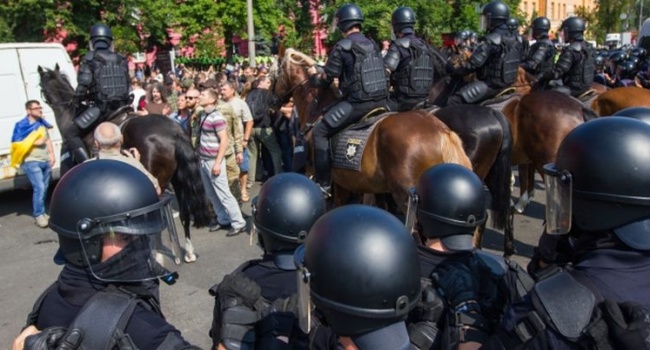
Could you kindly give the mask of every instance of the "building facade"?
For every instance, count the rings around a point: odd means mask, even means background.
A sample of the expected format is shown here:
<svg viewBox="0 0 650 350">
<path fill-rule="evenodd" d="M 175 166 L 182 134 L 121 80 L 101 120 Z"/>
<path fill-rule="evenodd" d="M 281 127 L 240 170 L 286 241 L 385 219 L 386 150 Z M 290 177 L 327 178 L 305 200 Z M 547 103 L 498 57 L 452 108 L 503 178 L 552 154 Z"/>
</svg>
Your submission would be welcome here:
<svg viewBox="0 0 650 350">
<path fill-rule="evenodd" d="M 547 17 L 551 22 L 551 33 L 554 38 L 554 35 L 559 29 L 563 20 L 571 16 L 574 16 L 578 7 L 583 7 L 589 12 L 594 11 L 596 7 L 596 0 L 522 0 L 520 4 L 520 10 L 526 14 L 526 19 L 531 20 L 533 15 Z"/>
</svg>

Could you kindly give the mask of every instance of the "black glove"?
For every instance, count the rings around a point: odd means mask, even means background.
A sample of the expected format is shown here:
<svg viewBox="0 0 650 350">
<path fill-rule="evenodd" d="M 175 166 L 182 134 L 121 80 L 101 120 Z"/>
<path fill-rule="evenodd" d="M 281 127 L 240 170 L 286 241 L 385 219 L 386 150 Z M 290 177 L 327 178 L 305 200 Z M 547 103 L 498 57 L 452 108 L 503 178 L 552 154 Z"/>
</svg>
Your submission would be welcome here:
<svg viewBox="0 0 650 350">
<path fill-rule="evenodd" d="M 480 282 L 478 277 L 470 267 L 461 262 L 452 262 L 439 265 L 436 269 L 432 277 L 435 286 L 437 286 L 440 295 L 448 301 L 452 309 L 459 312 L 467 312 L 474 311 L 479 312 L 477 301 L 479 297 Z"/>
<path fill-rule="evenodd" d="M 244 305 L 253 310 L 255 310 L 256 302 L 261 296 L 261 289 L 259 285 L 244 275 L 239 273 L 235 274 L 230 274 L 225 276 L 223 280 L 219 285 L 217 289 L 217 293 L 224 296 L 228 296 L 237 298 L 241 298 Z"/>
<path fill-rule="evenodd" d="M 617 303 L 610 300 L 605 300 L 600 306 L 605 320 L 609 329 L 610 338 L 617 348 L 624 349 L 650 349 L 650 312 L 639 304 L 631 302 Z"/>
<path fill-rule="evenodd" d="M 78 348 L 83 338 L 83 334 L 81 330 L 75 329 L 69 332 L 67 336 L 63 338 L 66 335 L 67 329 L 62 327 L 51 327 L 43 330 L 37 334 L 31 335 L 25 339 L 24 348 L 26 350 L 46 350 L 50 349 L 63 350 L 73 350 Z"/>
</svg>

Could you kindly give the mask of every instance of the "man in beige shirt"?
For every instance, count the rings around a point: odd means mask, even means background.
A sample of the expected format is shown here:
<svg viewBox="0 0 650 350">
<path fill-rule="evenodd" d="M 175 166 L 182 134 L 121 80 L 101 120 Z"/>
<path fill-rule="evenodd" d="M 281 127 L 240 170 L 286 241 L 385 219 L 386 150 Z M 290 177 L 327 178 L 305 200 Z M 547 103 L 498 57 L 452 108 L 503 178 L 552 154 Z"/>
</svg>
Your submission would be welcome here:
<svg viewBox="0 0 650 350">
<path fill-rule="evenodd" d="M 140 154 L 136 148 L 131 148 L 127 150 L 122 150 L 123 138 L 120 128 L 116 124 L 108 122 L 103 122 L 97 126 L 94 132 L 94 142 L 99 151 L 96 159 L 110 159 L 123 162 L 133 166 L 143 172 L 152 182 L 159 196 L 162 192 L 157 179 L 152 174 L 147 171 L 140 161 Z"/>
<path fill-rule="evenodd" d="M 220 112 L 226 121 L 229 140 L 225 156 L 226 160 L 226 169 L 230 190 L 240 204 L 244 198 L 248 201 L 249 197 L 243 198 L 239 182 L 240 171 L 239 164 L 241 164 L 243 160 L 243 133 L 240 127 L 240 121 L 233 108 L 230 104 L 226 103 L 222 100 L 218 100 L 216 106 L 216 110 Z"/>
</svg>

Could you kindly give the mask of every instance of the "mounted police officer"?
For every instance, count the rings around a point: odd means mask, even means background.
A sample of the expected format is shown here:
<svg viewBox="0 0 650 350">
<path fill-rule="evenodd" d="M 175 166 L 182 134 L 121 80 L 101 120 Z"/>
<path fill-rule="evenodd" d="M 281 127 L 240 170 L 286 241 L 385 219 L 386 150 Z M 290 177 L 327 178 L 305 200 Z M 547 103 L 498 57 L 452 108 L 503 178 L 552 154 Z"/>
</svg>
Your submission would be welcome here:
<svg viewBox="0 0 650 350">
<path fill-rule="evenodd" d="M 518 20 L 514 17 L 510 17 L 506 22 L 508 29 L 516 38 L 517 42 L 520 46 L 520 51 L 522 54 L 522 61 L 525 59 L 528 53 L 529 45 L 528 41 L 519 33 L 519 29 L 520 25 Z"/>
<path fill-rule="evenodd" d="M 418 249 L 421 269 L 421 279 L 426 282 L 423 294 L 425 298 L 410 318 L 409 334 L 416 349 L 440 348 L 445 349 L 457 348 L 462 343 L 481 343 L 496 330 L 508 303 L 519 300 L 524 296 L 534 283 L 528 274 L 514 262 L 480 250 L 474 250 L 473 233 L 487 218 L 487 198 L 483 183 L 473 171 L 456 164 L 439 164 L 424 172 L 412 194 L 412 199 L 407 215 L 416 217 L 419 230 L 425 241 Z M 440 293 L 444 303 L 436 303 L 435 293 Z M 441 315 L 445 316 L 439 320 L 435 319 Z"/>
<path fill-rule="evenodd" d="M 650 186 L 650 153 L 639 150 L 650 148 L 650 125 L 632 118 L 606 117 L 580 125 L 570 132 L 560 145 L 555 163 L 544 166 L 546 194 L 546 231 L 540 240 L 538 253 L 544 269 L 536 271 L 538 281 L 528 297 L 521 303 L 513 305 L 503 323 L 502 332 L 491 339 L 488 349 L 513 348 L 540 349 L 650 349 L 650 278 Z"/>
<path fill-rule="evenodd" d="M 327 195 L 330 191 L 330 176 L 329 137 L 351 124 L 359 120 L 369 112 L 375 109 L 386 107 L 389 90 L 389 85 L 380 50 L 376 43 L 362 34 L 361 29 L 364 18 L 360 8 L 353 4 L 347 4 L 339 8 L 335 15 L 336 25 L 345 38 L 335 44 L 331 51 L 323 72 L 319 73 L 315 66 L 308 69 L 311 84 L 316 87 L 328 87 L 335 78 L 339 78 L 339 87 L 342 93 L 342 99 L 327 111 L 321 121 L 314 127 L 313 134 L 315 148 L 314 152 L 315 170 L 314 174 L 317 182 Z"/>
<path fill-rule="evenodd" d="M 435 53 L 433 48 L 424 41 L 414 35 L 414 26 L 416 22 L 415 14 L 410 7 L 400 7 L 392 13 L 392 27 L 397 39 L 393 40 L 384 58 L 384 63 L 391 76 L 391 84 L 394 89 L 394 98 L 397 102 L 399 111 L 411 110 L 418 104 L 426 99 L 434 82 L 436 67 L 435 62 L 439 62 L 439 54 Z"/>
<path fill-rule="evenodd" d="M 166 321 L 161 312 L 159 294 L 158 277 L 172 283 L 178 275 L 165 269 L 164 265 L 173 266 L 173 252 L 161 232 L 167 225 L 161 209 L 170 200 L 160 200 L 151 182 L 142 172 L 128 164 L 113 160 L 95 160 L 80 164 L 71 170 L 59 181 L 52 196 L 50 226 L 58 235 L 59 249 L 54 261 L 64 265 L 57 281 L 48 288 L 36 302 L 26 324 L 43 331 L 26 339 L 25 349 L 194 349 L 182 337 L 179 331 Z"/>
<path fill-rule="evenodd" d="M 499 1 L 494 1 L 484 6 L 481 19 L 481 25 L 489 32 L 478 45 L 469 59 L 463 66 L 453 70 L 453 75 L 462 76 L 477 71 L 477 80 L 464 86 L 449 98 L 447 105 L 455 105 L 465 103 L 474 104 L 494 96 L 504 89 L 512 85 L 516 80 L 522 55 L 522 47 L 518 42 L 516 37 L 508 28 L 506 24 L 510 14 L 508 6 L 504 3 Z"/>
<path fill-rule="evenodd" d="M 594 80 L 595 70 L 595 51 L 591 44 L 584 41 L 585 22 L 584 19 L 577 17 L 570 17 L 563 22 L 561 26 L 564 41 L 569 44 L 560 55 L 555 65 L 554 72 L 547 77 L 551 80 L 561 79 L 563 83 L 563 88 L 557 89 L 563 91 L 570 90 L 570 94 L 575 97 L 578 97 L 589 90 Z"/>
<path fill-rule="evenodd" d="M 314 316 L 329 326 L 339 337 L 339 343 L 346 349 L 373 350 L 409 350 L 409 338 L 404 320 L 420 299 L 420 273 L 415 242 L 400 221 L 385 211 L 372 207 L 360 205 L 348 205 L 333 210 L 322 216 L 313 226 L 305 244 L 296 250 L 295 260 L 298 267 L 299 295 L 298 306 L 302 328 L 309 328 Z"/>
<path fill-rule="evenodd" d="M 83 135 L 100 122 L 105 120 L 114 112 L 130 103 L 129 91 L 130 83 L 127 60 L 122 56 L 112 51 L 113 36 L 109 27 L 103 24 L 97 24 L 92 27 L 90 33 L 90 51 L 84 57 L 78 71 L 78 85 L 75 93 L 78 104 L 77 116 L 71 126 L 64 132 L 65 139 L 68 144 L 68 150 L 72 152 L 76 162 L 79 163 L 89 159 L 88 152 L 82 140 Z"/>
<path fill-rule="evenodd" d="M 253 204 L 254 227 L 264 252 L 262 259 L 248 261 L 239 267 L 232 273 L 225 276 L 222 282 L 211 288 L 210 292 L 215 298 L 214 314 L 211 332 L 214 350 L 220 345 L 227 349 L 308 349 L 309 340 L 307 335 L 300 330 L 294 313 L 296 304 L 296 269 L 293 259 L 294 251 L 305 239 L 314 222 L 326 211 L 326 203 L 317 185 L 304 176 L 296 173 L 282 173 L 274 176 L 265 182 Z"/>
<path fill-rule="evenodd" d="M 551 25 L 549 20 L 545 17 L 536 17 L 532 23 L 532 36 L 536 41 L 531 47 L 525 60 L 523 61 L 522 66 L 527 72 L 536 76 L 538 80 L 538 85 L 542 90 L 548 82 L 542 78 L 547 75 L 552 74 L 554 65 L 555 47 L 553 43 L 549 38 L 549 32 Z"/>
<path fill-rule="evenodd" d="M 470 31 L 469 36 L 469 47 L 470 51 L 473 51 L 475 48 L 477 44 L 478 40 L 478 35 L 476 32 L 472 31 Z"/>
</svg>

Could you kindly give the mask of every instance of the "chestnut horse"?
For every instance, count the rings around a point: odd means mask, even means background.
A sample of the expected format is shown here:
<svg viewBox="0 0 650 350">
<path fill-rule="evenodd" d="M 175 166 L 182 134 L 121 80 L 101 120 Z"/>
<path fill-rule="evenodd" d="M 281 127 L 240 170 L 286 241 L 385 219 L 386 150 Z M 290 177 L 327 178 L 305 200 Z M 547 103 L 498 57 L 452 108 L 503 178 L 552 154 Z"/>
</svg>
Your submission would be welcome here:
<svg viewBox="0 0 650 350">
<path fill-rule="evenodd" d="M 513 136 L 513 165 L 519 165 L 520 191 L 521 195 L 515 209 L 521 213 L 534 194 L 534 174 L 537 170 L 541 175 L 543 165 L 554 162 L 560 144 L 567 134 L 577 126 L 593 118 L 594 114 L 576 99 L 559 91 L 549 90 L 545 91 L 536 91 L 524 96 L 520 100 L 511 102 L 502 111 L 510 123 Z"/>
<path fill-rule="evenodd" d="M 207 226 L 211 218 L 200 173 L 199 162 L 188 138 L 180 126 L 169 118 L 159 115 L 129 118 L 136 115 L 117 114 L 111 121 L 122 126 L 125 147 L 135 147 L 140 151 L 142 164 L 157 179 L 162 190 L 168 188 L 170 184 L 173 186 L 179 207 L 181 221 L 185 235 L 185 262 L 192 262 L 196 260 L 193 246 L 190 240 L 190 215 L 194 216 L 194 227 L 198 228 Z M 54 70 L 38 68 L 43 98 L 53 109 L 57 124 L 62 133 L 72 124 L 75 110 L 74 99 L 74 91 L 67 78 L 59 69 L 58 64 Z M 93 136 L 91 131 L 82 138 L 87 148 L 92 150 Z M 170 225 L 170 230 L 175 230 L 174 226 Z"/>
<path fill-rule="evenodd" d="M 591 109 L 600 116 L 610 116 L 623 109 L 630 107 L 650 107 L 650 90 L 634 86 L 628 87 L 621 87 L 608 90 L 602 93 L 591 102 Z"/>
<path fill-rule="evenodd" d="M 408 203 L 408 189 L 416 185 L 422 173 L 432 166 L 441 163 L 456 163 L 471 169 L 471 163 L 464 151 L 459 137 L 442 122 L 425 111 L 421 110 L 390 114 L 378 123 L 368 137 L 362 158 L 360 171 L 332 168 L 332 175 L 334 194 L 334 206 L 346 204 L 351 193 L 370 194 L 390 193 L 398 208 L 405 214 Z M 315 89 L 310 87 L 308 81 L 307 68 L 315 64 L 313 58 L 292 49 L 287 49 L 279 59 L 279 66 L 272 70 L 273 85 L 272 90 L 282 104 L 292 96 L 300 118 L 301 128 L 305 133 L 309 125 L 319 122 L 323 110 L 339 99 L 335 85 L 325 89 Z"/>
</svg>

